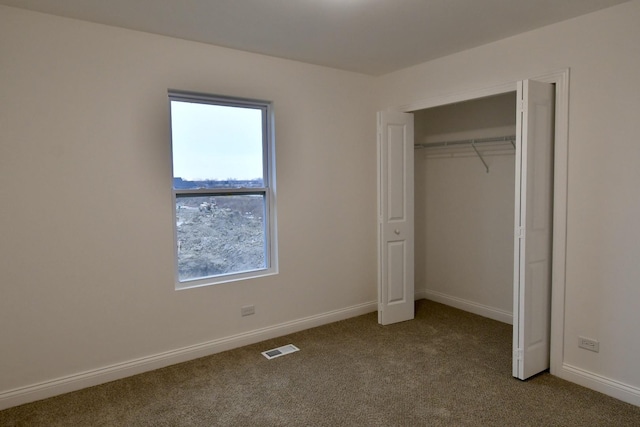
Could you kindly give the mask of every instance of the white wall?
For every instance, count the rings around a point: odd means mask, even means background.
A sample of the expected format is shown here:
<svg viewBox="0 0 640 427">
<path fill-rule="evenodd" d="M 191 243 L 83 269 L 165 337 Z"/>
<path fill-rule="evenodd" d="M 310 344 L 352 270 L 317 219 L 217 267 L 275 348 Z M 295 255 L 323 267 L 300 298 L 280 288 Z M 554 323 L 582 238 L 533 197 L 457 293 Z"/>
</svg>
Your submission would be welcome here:
<svg viewBox="0 0 640 427">
<path fill-rule="evenodd" d="M 372 99 L 373 78 L 367 76 L 4 7 L 0 7 L 0 228 L 0 408 L 202 354 L 376 309 L 376 254 L 375 117 Z M 174 291 L 171 183 L 167 92 L 168 88 L 270 100 L 274 101 L 275 116 L 280 275 L 183 291 Z M 240 317 L 240 306 L 255 303 L 256 315 Z"/>
<path fill-rule="evenodd" d="M 513 287 L 513 241 L 515 165 L 515 150 L 509 142 L 477 144 L 489 169 L 489 174 L 470 145 L 449 147 L 445 149 L 420 149 L 415 151 L 415 223 L 416 291 L 430 299 L 451 305 L 508 323 L 512 323 Z M 509 94 L 422 110 L 414 112 L 416 143 L 423 143 L 515 135 L 516 105 L 516 93 Z"/>
<path fill-rule="evenodd" d="M 559 321 L 564 323 L 563 376 L 628 400 L 640 405 L 640 387 L 638 315 L 640 260 L 640 200 L 637 188 L 640 177 L 640 147 L 638 143 L 640 108 L 640 0 L 628 3 L 383 76 L 379 79 L 378 108 L 409 104 L 434 97 L 488 87 L 571 67 L 568 161 L 568 198 L 565 318 Z M 578 335 L 600 340 L 600 353 L 595 353 L 577 348 Z"/>
</svg>

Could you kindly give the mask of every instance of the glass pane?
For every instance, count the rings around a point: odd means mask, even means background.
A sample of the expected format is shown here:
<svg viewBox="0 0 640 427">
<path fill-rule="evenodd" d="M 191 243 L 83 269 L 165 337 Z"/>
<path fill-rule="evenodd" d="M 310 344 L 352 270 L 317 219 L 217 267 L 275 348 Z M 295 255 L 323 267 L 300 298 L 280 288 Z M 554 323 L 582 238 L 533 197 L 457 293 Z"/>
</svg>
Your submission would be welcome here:
<svg viewBox="0 0 640 427">
<path fill-rule="evenodd" d="M 179 189 L 206 188 L 216 188 L 263 187 L 263 113 L 261 109 L 206 104 L 171 100 L 171 114 L 174 188 Z"/>
<path fill-rule="evenodd" d="M 256 195 L 207 196 L 203 197 L 180 197 L 176 199 L 176 221 L 178 252 L 178 268 L 179 282 L 234 273 L 266 269 L 265 204 L 264 194 Z"/>
</svg>

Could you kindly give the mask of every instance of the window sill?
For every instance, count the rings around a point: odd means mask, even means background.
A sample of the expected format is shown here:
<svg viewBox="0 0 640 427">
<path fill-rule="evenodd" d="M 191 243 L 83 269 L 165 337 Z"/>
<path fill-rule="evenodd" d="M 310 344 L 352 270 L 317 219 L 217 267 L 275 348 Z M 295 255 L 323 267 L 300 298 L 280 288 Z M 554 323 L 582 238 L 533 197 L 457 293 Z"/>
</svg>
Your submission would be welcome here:
<svg viewBox="0 0 640 427">
<path fill-rule="evenodd" d="M 221 276 L 211 277 L 183 282 L 176 281 L 175 286 L 176 291 L 210 286 L 227 283 L 242 281 L 250 279 L 260 278 L 278 274 L 278 270 L 274 268 L 269 269 L 264 269 L 241 273 L 230 274 Z"/>
</svg>

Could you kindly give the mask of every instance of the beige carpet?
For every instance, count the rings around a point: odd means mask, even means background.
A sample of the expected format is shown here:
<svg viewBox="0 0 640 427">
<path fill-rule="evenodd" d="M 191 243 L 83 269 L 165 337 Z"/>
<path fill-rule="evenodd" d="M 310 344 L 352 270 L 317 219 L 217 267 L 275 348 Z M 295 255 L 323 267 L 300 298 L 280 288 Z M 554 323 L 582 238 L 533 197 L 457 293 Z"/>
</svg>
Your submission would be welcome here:
<svg viewBox="0 0 640 427">
<path fill-rule="evenodd" d="M 6 426 L 640 426 L 640 408 L 562 380 L 545 373 L 523 383 L 511 377 L 511 326 L 422 299 L 417 304 L 416 320 L 383 327 L 378 324 L 373 313 L 129 378 L 0 412 L 0 426 Z M 259 352 L 290 343 L 299 347 L 301 351 L 268 361 Z"/>
</svg>

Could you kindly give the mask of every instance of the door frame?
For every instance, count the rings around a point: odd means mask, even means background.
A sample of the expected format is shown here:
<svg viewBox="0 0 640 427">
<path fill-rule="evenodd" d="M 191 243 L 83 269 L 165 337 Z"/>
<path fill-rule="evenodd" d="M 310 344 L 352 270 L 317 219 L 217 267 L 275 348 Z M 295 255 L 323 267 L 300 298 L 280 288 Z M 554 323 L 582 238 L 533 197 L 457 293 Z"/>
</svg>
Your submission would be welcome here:
<svg viewBox="0 0 640 427">
<path fill-rule="evenodd" d="M 563 363 L 566 274 L 566 260 L 568 157 L 569 102 L 569 68 L 560 70 L 536 76 L 527 76 L 522 78 L 555 84 L 554 166 L 552 260 L 551 307 L 550 362 L 550 373 L 560 377 Z M 409 113 L 419 110 L 513 92 L 517 91 L 517 81 L 513 80 L 502 84 L 424 99 L 413 103 L 386 109 L 390 111 Z"/>
</svg>

